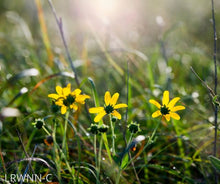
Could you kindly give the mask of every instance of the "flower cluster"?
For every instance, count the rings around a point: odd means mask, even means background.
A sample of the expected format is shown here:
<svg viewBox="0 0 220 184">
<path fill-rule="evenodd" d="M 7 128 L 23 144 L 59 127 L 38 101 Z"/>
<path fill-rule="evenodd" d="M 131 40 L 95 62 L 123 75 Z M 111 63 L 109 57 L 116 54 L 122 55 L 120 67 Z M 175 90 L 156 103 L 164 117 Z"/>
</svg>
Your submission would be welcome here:
<svg viewBox="0 0 220 184">
<path fill-rule="evenodd" d="M 53 104 L 56 106 L 60 107 L 61 111 L 61 115 L 66 113 L 68 108 L 70 109 L 74 109 L 76 111 L 78 108 L 78 104 L 84 104 L 86 99 L 90 98 L 90 96 L 82 94 L 80 89 L 76 89 L 73 91 L 71 91 L 71 84 L 68 84 L 67 86 L 63 88 L 59 86 L 56 86 L 56 90 L 57 94 L 49 94 L 48 97 L 54 99 Z M 167 120 L 168 122 L 172 118 L 178 120 L 180 119 L 180 117 L 176 112 L 180 110 L 184 110 L 185 108 L 186 107 L 180 105 L 175 107 L 176 103 L 181 99 L 179 97 L 175 97 L 170 102 L 169 95 L 169 91 L 164 91 L 162 100 L 162 104 L 153 99 L 150 99 L 149 102 L 154 105 L 159 109 L 153 113 L 152 116 L 154 118 L 161 116 Z M 120 104 L 116 104 L 118 100 L 119 96 L 119 93 L 114 93 L 112 97 L 110 93 L 111 92 L 107 91 L 106 92 L 104 96 L 104 101 L 105 103 L 103 107 L 93 107 L 89 109 L 89 112 L 93 114 L 97 114 L 94 119 L 94 122 L 98 122 L 106 115 L 112 115 L 113 117 L 114 118 L 121 119 L 121 114 L 116 110 L 118 109 L 127 107 L 127 104 L 122 103 Z M 133 123 L 129 126 L 129 130 L 130 129 L 134 127 L 137 124 Z M 139 127 L 137 127 L 138 132 L 139 131 Z"/>
<path fill-rule="evenodd" d="M 56 90 L 57 94 L 49 94 L 48 97 L 53 99 L 55 100 L 55 104 L 61 107 L 61 114 L 65 114 L 68 108 L 73 109 L 76 111 L 78 108 L 78 104 L 84 104 L 86 99 L 90 98 L 90 96 L 82 94 L 80 89 L 76 89 L 73 91 L 71 91 L 71 85 L 70 83 L 67 85 L 68 86 L 63 88 L 59 86 L 56 86 Z"/>
</svg>

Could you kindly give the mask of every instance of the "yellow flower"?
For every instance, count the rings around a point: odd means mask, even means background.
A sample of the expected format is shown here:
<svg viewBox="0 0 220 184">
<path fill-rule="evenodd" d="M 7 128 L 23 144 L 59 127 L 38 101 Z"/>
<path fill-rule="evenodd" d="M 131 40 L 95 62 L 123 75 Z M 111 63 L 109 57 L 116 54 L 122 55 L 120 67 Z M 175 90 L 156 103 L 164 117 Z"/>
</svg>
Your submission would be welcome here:
<svg viewBox="0 0 220 184">
<path fill-rule="evenodd" d="M 108 90 L 105 94 L 104 99 L 105 103 L 104 107 L 94 107 L 89 109 L 89 112 L 92 113 L 97 113 L 99 114 L 95 117 L 94 122 L 99 122 L 106 114 L 110 114 L 118 118 L 119 119 L 121 119 L 121 117 L 120 113 L 117 112 L 116 109 L 123 108 L 123 107 L 127 107 L 127 104 L 117 104 L 116 106 L 116 103 L 119 97 L 119 93 L 115 93 L 111 98 L 111 96 L 109 91 Z"/>
<path fill-rule="evenodd" d="M 63 88 L 59 86 L 56 86 L 56 90 L 57 94 L 49 94 L 48 97 L 51 98 L 55 99 L 55 104 L 61 107 L 61 114 L 65 114 L 67 110 L 67 108 L 74 109 L 76 111 L 78 108 L 77 103 L 82 104 L 86 103 L 85 102 L 85 98 L 86 99 L 91 97 L 87 95 L 81 95 L 81 90 L 79 89 L 75 89 L 72 93 L 71 90 L 71 85 L 70 83 L 67 85 L 68 86 Z"/>
<path fill-rule="evenodd" d="M 184 110 L 186 108 L 183 106 L 175 106 L 175 104 L 181 99 L 178 97 L 173 98 L 169 103 L 169 91 L 164 91 L 163 95 L 162 104 L 161 106 L 157 101 L 156 101 L 152 99 L 149 100 L 150 103 L 156 106 L 159 110 L 155 111 L 152 115 L 153 118 L 155 118 L 159 116 L 163 116 L 168 121 L 170 121 L 170 117 L 171 118 L 178 120 L 180 119 L 180 116 L 176 113 L 175 112 L 180 110 Z"/>
</svg>

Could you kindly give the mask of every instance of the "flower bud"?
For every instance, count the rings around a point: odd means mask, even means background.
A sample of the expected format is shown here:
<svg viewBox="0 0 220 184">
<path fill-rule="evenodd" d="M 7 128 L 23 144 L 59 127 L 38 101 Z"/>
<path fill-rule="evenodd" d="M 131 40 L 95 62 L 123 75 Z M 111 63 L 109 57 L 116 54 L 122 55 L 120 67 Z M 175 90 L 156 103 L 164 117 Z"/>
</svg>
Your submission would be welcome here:
<svg viewBox="0 0 220 184">
<path fill-rule="evenodd" d="M 96 124 L 90 124 L 92 125 L 88 128 L 88 132 L 89 131 L 93 134 L 98 134 L 99 129 L 98 131 L 98 125 Z"/>
<path fill-rule="evenodd" d="M 130 132 L 135 134 L 136 133 L 141 131 L 140 127 L 138 126 L 141 126 L 137 123 L 132 121 L 128 126 L 128 128 Z"/>
<path fill-rule="evenodd" d="M 36 128 L 40 129 L 45 125 L 44 120 L 39 118 L 40 119 L 35 119 L 35 121 L 36 122 L 32 123 Z"/>
<path fill-rule="evenodd" d="M 107 132 L 107 131 L 109 127 L 110 126 L 108 126 L 104 124 L 103 124 L 99 126 L 98 129 L 100 133 L 104 133 Z"/>
</svg>

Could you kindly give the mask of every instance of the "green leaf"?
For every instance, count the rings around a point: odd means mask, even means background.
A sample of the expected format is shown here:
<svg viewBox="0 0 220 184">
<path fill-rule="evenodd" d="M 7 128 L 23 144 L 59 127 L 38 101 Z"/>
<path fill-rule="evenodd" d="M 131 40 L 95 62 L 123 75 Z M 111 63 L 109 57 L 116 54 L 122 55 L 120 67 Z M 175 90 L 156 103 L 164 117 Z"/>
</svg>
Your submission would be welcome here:
<svg viewBox="0 0 220 184">
<path fill-rule="evenodd" d="M 127 154 L 123 157 L 121 165 L 121 169 L 124 169 L 127 165 L 128 164 L 129 158 L 128 154 Z"/>
<path fill-rule="evenodd" d="M 208 157 L 211 162 L 211 163 L 215 169 L 219 172 L 220 172 L 220 159 L 217 158 L 211 155 Z"/>
<path fill-rule="evenodd" d="M 99 104 L 99 100 L 96 88 L 95 84 L 92 78 L 89 77 L 88 79 L 92 87 L 93 95 L 95 100 L 95 104 L 98 108 Z"/>
<path fill-rule="evenodd" d="M 102 136 L 106 150 L 109 157 L 111 163 L 112 163 L 112 159 L 110 150 L 108 144 L 108 142 L 106 134 L 107 133 L 103 133 Z"/>
<path fill-rule="evenodd" d="M 215 95 L 212 100 L 213 104 L 220 106 L 218 105 L 220 105 L 219 100 L 219 96 L 217 95 Z"/>
</svg>

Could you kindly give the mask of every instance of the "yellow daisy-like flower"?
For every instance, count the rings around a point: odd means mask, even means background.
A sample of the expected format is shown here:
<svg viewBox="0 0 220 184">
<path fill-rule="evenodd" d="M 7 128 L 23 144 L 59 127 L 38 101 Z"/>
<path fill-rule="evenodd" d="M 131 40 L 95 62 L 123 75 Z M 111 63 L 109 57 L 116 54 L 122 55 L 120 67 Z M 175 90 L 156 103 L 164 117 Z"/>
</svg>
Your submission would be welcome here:
<svg viewBox="0 0 220 184">
<path fill-rule="evenodd" d="M 53 99 L 55 100 L 55 104 L 61 107 L 61 114 L 65 114 L 67 110 L 67 108 L 74 109 L 76 111 L 78 108 L 77 103 L 82 104 L 84 104 L 86 99 L 90 98 L 90 96 L 86 95 L 79 94 L 81 93 L 81 90 L 79 89 L 75 89 L 72 93 L 71 90 L 71 85 L 70 83 L 67 85 L 68 86 L 63 88 L 59 86 L 56 86 L 56 90 L 57 94 L 49 94 L 48 97 Z"/>
<path fill-rule="evenodd" d="M 166 117 L 164 118 L 168 121 L 170 121 L 170 117 L 171 118 L 178 120 L 180 119 L 180 116 L 176 113 L 175 112 L 180 110 L 184 110 L 186 108 L 183 106 L 175 106 L 175 104 L 181 99 L 178 97 L 173 98 L 169 103 L 169 91 L 164 91 L 163 95 L 162 104 L 162 105 L 160 104 L 156 101 L 152 99 L 149 100 L 150 103 L 156 106 L 159 110 L 155 111 L 152 115 L 153 118 L 155 118 L 159 116 Z"/>
<path fill-rule="evenodd" d="M 116 106 L 117 101 L 119 97 L 119 93 L 115 93 L 111 98 L 111 95 L 109 91 L 108 90 L 105 94 L 104 99 L 105 103 L 104 107 L 94 107 L 89 109 L 89 112 L 92 113 L 97 113 L 97 115 L 94 120 L 94 122 L 99 122 L 106 114 L 110 114 L 118 118 L 119 119 L 121 119 L 121 114 L 115 110 L 117 109 L 125 107 L 127 107 L 127 104 L 117 104 Z"/>
</svg>

